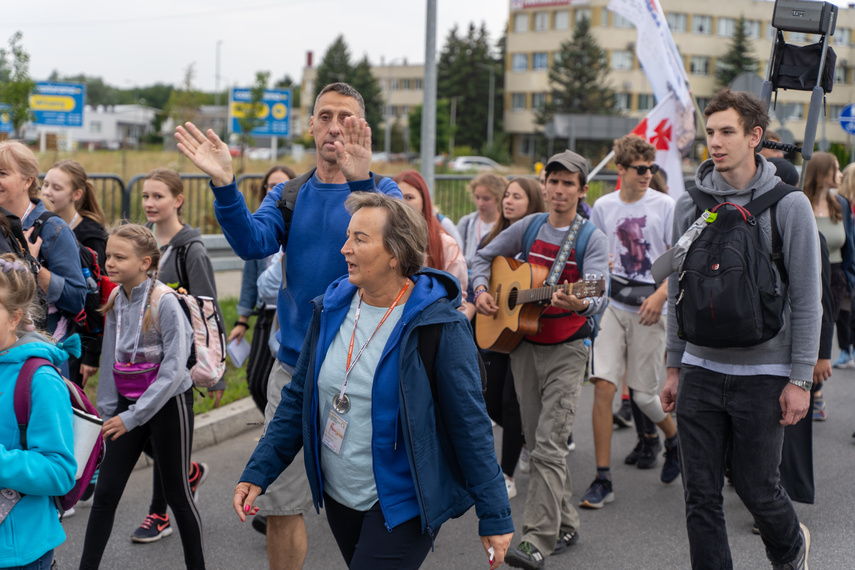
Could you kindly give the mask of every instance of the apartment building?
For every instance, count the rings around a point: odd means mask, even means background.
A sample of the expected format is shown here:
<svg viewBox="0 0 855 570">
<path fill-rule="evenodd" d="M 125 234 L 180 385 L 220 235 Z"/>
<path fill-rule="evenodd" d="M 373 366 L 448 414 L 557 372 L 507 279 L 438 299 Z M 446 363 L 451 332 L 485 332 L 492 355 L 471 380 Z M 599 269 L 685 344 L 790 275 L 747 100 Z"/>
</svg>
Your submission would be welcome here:
<svg viewBox="0 0 855 570">
<path fill-rule="evenodd" d="M 535 112 L 549 100 L 548 72 L 562 43 L 572 37 L 574 25 L 583 18 L 590 19 L 592 32 L 605 51 L 611 68 L 609 80 L 617 96 L 618 105 L 625 115 L 639 118 L 655 105 L 653 91 L 635 55 L 636 31 L 632 23 L 607 9 L 608 0 L 510 0 L 510 8 L 505 81 L 505 128 L 512 137 L 514 161 L 529 164 L 534 158 L 535 141 L 542 129 L 535 124 Z M 688 74 L 691 89 L 702 109 L 717 89 L 715 74 L 717 62 L 727 51 L 739 17 L 744 16 L 753 46 L 752 56 L 757 59 L 759 73 L 765 75 L 776 31 L 771 24 L 774 2 L 767 0 L 719 0 L 712 2 L 677 0 L 659 0 Z M 827 116 L 818 128 L 817 142 L 825 136 L 831 142 L 850 143 L 850 138 L 839 125 L 838 118 L 843 107 L 855 100 L 855 9 L 840 8 L 836 30 L 831 44 L 837 55 L 834 90 L 827 97 Z M 774 115 L 770 128 L 782 131 L 782 124 L 799 142 L 803 136 L 810 92 L 779 91 L 778 117 Z M 803 45 L 818 41 L 818 36 L 785 31 L 786 42 Z"/>
</svg>

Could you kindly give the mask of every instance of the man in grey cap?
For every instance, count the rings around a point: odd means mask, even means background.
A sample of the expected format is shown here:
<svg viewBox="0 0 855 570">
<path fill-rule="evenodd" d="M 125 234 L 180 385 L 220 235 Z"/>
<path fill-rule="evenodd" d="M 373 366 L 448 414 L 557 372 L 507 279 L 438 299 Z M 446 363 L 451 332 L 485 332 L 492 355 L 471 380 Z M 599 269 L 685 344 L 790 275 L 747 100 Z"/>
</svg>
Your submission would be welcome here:
<svg viewBox="0 0 855 570">
<path fill-rule="evenodd" d="M 568 437 L 572 430 L 588 355 L 584 341 L 593 330 L 589 319 L 605 307 L 602 297 L 581 298 L 558 290 L 541 317 L 538 332 L 525 337 L 510 354 L 510 362 L 521 410 L 524 435 L 530 449 L 530 482 L 523 521 L 522 542 L 508 550 L 505 560 L 510 566 L 522 568 L 543 568 L 545 556 L 565 551 L 578 540 L 579 518 L 570 498 L 572 486 L 566 463 Z M 585 158 L 570 150 L 551 157 L 546 166 L 546 191 L 550 212 L 529 215 L 506 229 L 476 254 L 471 269 L 475 305 L 481 319 L 497 314 L 499 307 L 488 287 L 493 259 L 498 256 L 511 258 L 520 255 L 531 264 L 550 268 L 549 284 L 573 283 L 582 279 L 601 279 L 609 273 L 607 237 L 577 213 L 577 207 L 587 191 L 588 164 Z"/>
</svg>

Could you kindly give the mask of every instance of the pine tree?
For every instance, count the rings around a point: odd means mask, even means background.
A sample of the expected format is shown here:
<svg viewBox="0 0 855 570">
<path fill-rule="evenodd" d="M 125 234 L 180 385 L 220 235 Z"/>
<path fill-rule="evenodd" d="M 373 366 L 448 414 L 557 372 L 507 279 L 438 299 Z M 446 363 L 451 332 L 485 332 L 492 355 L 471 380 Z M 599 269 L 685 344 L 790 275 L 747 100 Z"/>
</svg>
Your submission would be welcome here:
<svg viewBox="0 0 855 570">
<path fill-rule="evenodd" d="M 737 21 L 733 36 L 726 54 L 718 59 L 716 67 L 716 77 L 719 87 L 728 87 L 734 79 L 743 73 L 756 73 L 758 68 L 757 61 L 752 57 L 753 47 L 750 39 L 747 34 L 745 16 L 741 16 Z"/>
<path fill-rule="evenodd" d="M 347 82 L 359 92 L 363 98 L 365 105 L 365 117 L 373 133 L 377 133 L 383 120 L 383 113 L 384 97 L 379 82 L 372 72 L 371 65 L 366 55 L 350 72 L 347 76 Z M 372 147 L 377 148 L 376 139 Z"/>
<path fill-rule="evenodd" d="M 538 123 L 547 124 L 554 115 L 572 113 L 596 115 L 617 115 L 617 110 L 614 92 L 609 85 L 608 78 L 610 70 L 605 51 L 599 44 L 591 32 L 591 23 L 586 17 L 575 25 L 572 38 L 562 44 L 549 71 L 550 100 L 538 115 Z"/>
<path fill-rule="evenodd" d="M 502 116 L 502 107 L 500 99 L 502 80 L 501 65 L 494 56 L 485 24 L 478 28 L 471 23 L 465 37 L 460 37 L 456 26 L 450 31 L 441 53 L 437 69 L 438 81 L 437 93 L 438 99 L 457 99 L 456 110 L 455 144 L 481 150 L 487 147 L 487 126 L 490 68 L 495 72 L 495 91 L 494 118 Z M 494 137 L 499 123 L 494 120 Z"/>
<path fill-rule="evenodd" d="M 328 84 L 338 82 L 347 82 L 352 72 L 353 67 L 350 62 L 350 55 L 349 50 L 345 41 L 343 35 L 339 35 L 330 46 L 324 56 L 317 70 L 315 81 L 314 93 L 311 94 L 312 98 L 312 109 L 318 93 Z"/>
</svg>

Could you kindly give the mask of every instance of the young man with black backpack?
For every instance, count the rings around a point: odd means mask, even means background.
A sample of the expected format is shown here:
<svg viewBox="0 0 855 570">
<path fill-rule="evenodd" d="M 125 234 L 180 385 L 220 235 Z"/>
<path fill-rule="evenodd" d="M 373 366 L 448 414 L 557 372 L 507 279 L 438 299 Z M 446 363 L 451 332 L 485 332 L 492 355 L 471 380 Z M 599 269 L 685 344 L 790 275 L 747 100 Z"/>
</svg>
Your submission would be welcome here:
<svg viewBox="0 0 855 570">
<path fill-rule="evenodd" d="M 686 506 L 686 515 L 692 567 L 727 568 L 733 567 L 722 508 L 725 450 L 730 439 L 733 447 L 733 479 L 737 492 L 754 518 L 774 568 L 806 568 L 811 535 L 800 522 L 778 477 L 784 426 L 796 424 L 809 410 L 809 392 L 817 357 L 820 322 L 820 269 L 818 236 L 810 204 L 805 195 L 781 183 L 772 166 L 757 153 L 769 120 L 764 104 L 752 94 L 725 89 L 716 94 L 704 111 L 710 159 L 701 164 L 696 174 L 696 188 L 678 199 L 674 215 L 673 247 L 667 255 L 685 258 L 670 278 L 667 337 L 667 380 L 660 399 L 666 412 L 676 409 Z M 728 291 L 741 274 L 741 286 Z"/>
</svg>

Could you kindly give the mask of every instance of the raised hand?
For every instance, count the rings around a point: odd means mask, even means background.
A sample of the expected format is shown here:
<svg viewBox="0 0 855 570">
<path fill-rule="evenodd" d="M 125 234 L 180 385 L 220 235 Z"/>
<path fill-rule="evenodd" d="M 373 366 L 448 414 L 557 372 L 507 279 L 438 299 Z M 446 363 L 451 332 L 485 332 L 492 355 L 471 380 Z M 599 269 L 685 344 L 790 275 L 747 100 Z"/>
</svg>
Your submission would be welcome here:
<svg viewBox="0 0 855 570">
<path fill-rule="evenodd" d="M 201 170 L 212 178 L 212 184 L 216 187 L 225 186 L 231 183 L 234 178 L 232 167 L 232 159 L 227 144 L 221 140 L 215 132 L 210 128 L 205 135 L 191 122 L 187 122 L 184 126 L 180 125 L 176 127 L 175 137 L 178 142 L 177 148 Z"/>
<path fill-rule="evenodd" d="M 344 142 L 334 141 L 339 169 L 348 181 L 364 180 L 369 177 L 372 153 L 371 148 L 371 130 L 365 119 L 349 116 L 344 121 L 343 137 Z"/>
</svg>

